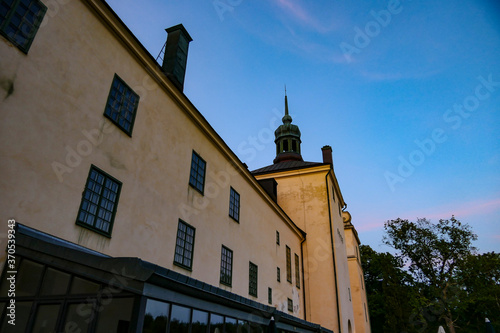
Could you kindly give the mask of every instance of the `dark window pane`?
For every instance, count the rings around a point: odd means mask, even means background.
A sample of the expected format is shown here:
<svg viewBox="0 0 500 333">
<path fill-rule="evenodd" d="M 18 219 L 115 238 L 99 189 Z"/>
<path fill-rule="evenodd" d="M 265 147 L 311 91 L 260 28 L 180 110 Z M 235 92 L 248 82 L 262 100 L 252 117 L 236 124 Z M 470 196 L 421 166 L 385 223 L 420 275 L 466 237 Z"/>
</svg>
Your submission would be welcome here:
<svg viewBox="0 0 500 333">
<path fill-rule="evenodd" d="M 299 258 L 297 254 L 295 254 L 295 269 L 296 287 L 299 288 L 300 288 L 300 277 L 299 262 Z"/>
<path fill-rule="evenodd" d="M 44 278 L 41 290 L 41 295 L 62 295 L 67 293 L 69 283 L 70 279 L 70 274 L 65 273 L 51 268 L 47 268 Z"/>
<path fill-rule="evenodd" d="M 237 333 L 237 320 L 233 318 L 227 317 L 226 316 L 225 325 L 225 333 Z"/>
<path fill-rule="evenodd" d="M 147 301 L 145 314 L 143 328 L 143 333 L 165 333 L 166 331 L 168 320 L 168 316 L 170 304 L 164 302 L 148 299 Z"/>
<path fill-rule="evenodd" d="M 77 224 L 96 230 L 103 232 L 110 236 L 110 228 L 113 222 L 116 211 L 121 183 L 95 167 L 91 166 L 83 194 L 79 212 L 77 216 Z"/>
<path fill-rule="evenodd" d="M 286 247 L 286 273 L 287 281 L 291 283 L 292 281 L 291 262 L 291 250 L 287 245 Z"/>
<path fill-rule="evenodd" d="M 224 320 L 223 316 L 218 315 L 214 314 L 211 314 L 210 317 L 210 333 L 223 333 Z"/>
<path fill-rule="evenodd" d="M 17 274 L 16 285 L 16 297 L 25 296 L 34 296 L 38 289 L 43 270 L 43 265 L 33 262 L 29 260 L 23 259 L 20 266 Z"/>
<path fill-rule="evenodd" d="M 100 285 L 96 283 L 77 277 L 74 277 L 73 280 L 70 292 L 70 294 L 95 294 L 99 291 L 100 287 Z"/>
<path fill-rule="evenodd" d="M 108 100 L 105 109 L 104 115 L 109 118 L 112 122 L 129 135 L 131 135 L 135 116 L 138 107 L 139 97 L 132 89 L 128 87 L 122 79 L 115 74 L 108 97 Z"/>
<path fill-rule="evenodd" d="M 0 332 L 19 333 L 24 333 L 26 328 L 32 306 L 32 302 L 16 302 L 15 317 L 15 324 L 17 325 L 12 325 L 8 324 L 9 317 L 5 317 Z"/>
<path fill-rule="evenodd" d="M 248 322 L 246 321 L 238 320 L 238 322 L 237 333 L 250 333 L 250 326 Z"/>
<path fill-rule="evenodd" d="M 204 188 L 204 184 L 205 172 L 206 162 L 193 151 L 190 175 L 190 179 L 189 184 L 195 188 L 200 192 L 203 193 Z"/>
<path fill-rule="evenodd" d="M 172 305 L 172 310 L 170 324 L 170 328 L 169 333 L 188 333 L 191 313 L 191 309 L 182 306 Z"/>
<path fill-rule="evenodd" d="M 236 220 L 237 221 L 239 221 L 239 217 L 240 197 L 238 193 L 232 188 L 230 188 L 230 199 L 229 212 L 229 216 Z"/>
<path fill-rule="evenodd" d="M 10 41 L 23 51 L 28 52 L 29 47 L 36 33 L 46 11 L 46 7 L 38 0 L 27 0 L 19 2 L 13 1 L 4 1 L 6 0 L 0 2 L 0 26 L 2 34 L 7 37 Z"/>
<path fill-rule="evenodd" d="M 39 305 L 36 312 L 34 324 L 32 330 L 33 333 L 37 333 L 54 332 L 55 330 L 57 320 L 60 308 L 60 304 L 52 304 L 48 305 Z"/>
<path fill-rule="evenodd" d="M 193 251 L 194 245 L 195 229 L 187 224 L 181 220 L 179 220 L 174 258 L 174 263 L 175 263 L 190 269 L 192 267 Z"/>
<path fill-rule="evenodd" d="M 249 294 L 252 296 L 257 297 L 257 293 L 258 275 L 258 269 L 257 265 L 256 265 L 251 262 L 249 264 Z"/>
<path fill-rule="evenodd" d="M 84 313 L 88 310 L 82 306 L 80 302 L 76 304 L 71 304 L 67 306 L 67 312 L 63 327 L 65 332 L 79 332 L 83 333 L 87 332 L 90 320 L 88 320 L 89 316 L 82 316 L 81 313 L 84 312 Z"/>
<path fill-rule="evenodd" d="M 106 300 L 106 304 L 102 304 L 102 310 L 98 314 L 97 327 L 96 332 L 105 332 L 128 333 L 131 319 L 134 300 L 133 298 L 121 298 L 114 297 L 110 301 Z"/>
<path fill-rule="evenodd" d="M 193 310 L 192 319 L 192 324 L 191 333 L 205 333 L 207 332 L 208 324 L 208 312 L 201 311 L 197 310 Z"/>
</svg>

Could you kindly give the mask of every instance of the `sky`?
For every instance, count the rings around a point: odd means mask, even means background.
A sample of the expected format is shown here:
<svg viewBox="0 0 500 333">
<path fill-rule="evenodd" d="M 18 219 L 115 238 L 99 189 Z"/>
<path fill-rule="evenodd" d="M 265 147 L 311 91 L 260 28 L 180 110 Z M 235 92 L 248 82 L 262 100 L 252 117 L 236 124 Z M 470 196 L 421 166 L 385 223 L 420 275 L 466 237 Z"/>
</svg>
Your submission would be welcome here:
<svg viewBox="0 0 500 333">
<path fill-rule="evenodd" d="M 170 0 L 156 1 L 108 0 L 107 2 L 152 55 L 158 56 L 166 40 L 166 28 L 182 23 L 194 40 L 190 43 L 184 92 L 237 156 L 253 170 L 271 164 L 275 156 L 274 132 L 284 114 L 284 88 L 286 84 L 290 114 L 302 133 L 302 155 L 305 161 L 322 162 L 321 146 L 330 145 L 333 150 L 334 169 L 345 201 L 361 241 L 378 251 L 391 251 L 382 241 L 385 221 L 401 218 L 412 220 L 427 218 L 434 222 L 454 216 L 472 227 L 479 239 L 474 243 L 480 253 L 500 250 L 500 3 L 493 0 L 416 1 L 404 0 L 374 1 L 320 0 Z"/>
</svg>

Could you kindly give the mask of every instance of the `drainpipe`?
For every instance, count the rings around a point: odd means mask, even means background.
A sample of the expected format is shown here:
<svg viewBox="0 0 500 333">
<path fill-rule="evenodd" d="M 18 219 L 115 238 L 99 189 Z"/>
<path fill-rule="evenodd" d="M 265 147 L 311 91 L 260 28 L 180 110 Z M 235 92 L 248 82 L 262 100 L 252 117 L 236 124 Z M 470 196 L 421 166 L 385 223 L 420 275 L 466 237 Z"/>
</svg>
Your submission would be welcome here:
<svg viewBox="0 0 500 333">
<path fill-rule="evenodd" d="M 302 280 L 302 287 L 303 299 L 304 319 L 305 320 L 307 321 L 306 310 L 306 298 L 305 287 L 304 268 L 304 260 L 303 249 L 303 245 L 306 239 L 304 236 L 304 238 L 300 244 L 301 256 L 301 260 Z"/>
<path fill-rule="evenodd" d="M 333 264 L 335 280 L 336 303 L 337 309 L 338 327 L 339 333 L 341 333 L 342 332 L 341 323 L 339 303 L 338 288 L 337 280 L 336 265 L 334 246 L 333 235 L 333 231 L 331 213 L 331 208 L 329 195 L 328 176 L 332 170 L 332 167 L 328 172 L 325 177 L 325 182 L 327 193 L 328 212 L 329 216 L 329 222 L 331 242 L 331 246 L 333 259 Z"/>
</svg>

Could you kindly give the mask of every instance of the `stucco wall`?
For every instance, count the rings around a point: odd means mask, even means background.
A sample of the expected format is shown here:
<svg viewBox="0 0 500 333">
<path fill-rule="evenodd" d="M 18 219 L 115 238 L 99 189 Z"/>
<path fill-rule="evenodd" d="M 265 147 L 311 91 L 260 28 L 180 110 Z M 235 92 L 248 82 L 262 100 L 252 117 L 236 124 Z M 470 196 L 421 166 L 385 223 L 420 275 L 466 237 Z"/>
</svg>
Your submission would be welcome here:
<svg viewBox="0 0 500 333">
<path fill-rule="evenodd" d="M 258 175 L 257 178 L 274 178 L 278 184 L 278 203 L 307 235 L 304 247 L 304 271 L 306 290 L 306 318 L 313 322 L 320 322 L 328 328 L 338 332 L 337 293 L 340 312 L 342 331 L 346 332 L 349 319 L 354 327 L 352 305 L 349 295 L 350 282 L 345 245 L 345 239 L 338 195 L 334 201 L 333 193 L 335 193 L 332 176 L 328 174 L 329 166 L 314 168 L 286 171 L 263 175 Z M 336 271 L 336 276 L 334 270 L 332 248 L 332 240 L 335 255 Z M 327 204 L 330 200 L 330 208 Z"/>
<path fill-rule="evenodd" d="M 221 245 L 234 251 L 232 288 L 221 286 L 233 292 L 267 304 L 268 287 L 273 288 L 273 304 L 286 312 L 287 297 L 294 299 L 294 315 L 303 318 L 302 293 L 285 281 L 285 243 L 300 256 L 300 235 L 260 193 L 239 168 L 235 168 L 222 146 L 215 140 L 216 134 L 198 121 L 184 107 L 190 103 L 179 99 L 162 84 L 151 78 L 142 58 L 147 56 L 131 39 L 115 19 L 106 22 L 119 30 L 113 33 L 83 1 L 66 1 L 56 12 L 49 9 L 27 56 L 0 36 L 0 116 L 1 192 L 0 209 L 2 234 L 7 229 L 7 220 L 12 218 L 28 226 L 112 256 L 128 256 L 141 258 L 219 287 Z M 91 163 L 123 182 L 111 239 L 74 224 Z M 102 116 L 115 72 L 141 97 L 131 138 Z M 177 224 L 180 217 L 196 229 L 192 272 L 173 265 Z M 188 185 L 191 159 L 193 149 L 208 163 L 204 197 Z M 239 224 L 228 216 L 230 186 L 240 193 L 241 208 Z M 258 266 L 258 298 L 248 295 L 248 272 L 249 260 Z M 282 276 L 281 283 L 276 280 L 276 266 L 281 267 Z M 280 231 L 281 245 L 277 247 L 275 239 L 276 230 Z M 6 248 L 6 238 L 1 237 L 0 248 Z"/>
</svg>

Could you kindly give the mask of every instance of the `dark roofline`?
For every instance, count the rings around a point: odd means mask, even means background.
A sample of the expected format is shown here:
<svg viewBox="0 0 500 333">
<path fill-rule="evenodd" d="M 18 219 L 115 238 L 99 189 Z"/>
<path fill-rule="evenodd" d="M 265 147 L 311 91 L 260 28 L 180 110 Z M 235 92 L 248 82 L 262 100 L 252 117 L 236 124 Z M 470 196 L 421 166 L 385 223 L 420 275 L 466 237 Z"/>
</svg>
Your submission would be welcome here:
<svg viewBox="0 0 500 333">
<path fill-rule="evenodd" d="M 258 175 L 274 173 L 284 171 L 289 171 L 294 170 L 311 168 L 319 166 L 323 166 L 330 165 L 329 163 L 315 162 L 310 162 L 288 161 L 282 162 L 270 165 L 251 171 L 252 175 Z"/>
</svg>

